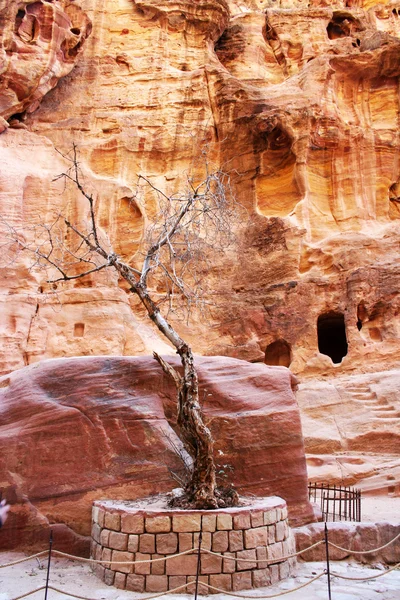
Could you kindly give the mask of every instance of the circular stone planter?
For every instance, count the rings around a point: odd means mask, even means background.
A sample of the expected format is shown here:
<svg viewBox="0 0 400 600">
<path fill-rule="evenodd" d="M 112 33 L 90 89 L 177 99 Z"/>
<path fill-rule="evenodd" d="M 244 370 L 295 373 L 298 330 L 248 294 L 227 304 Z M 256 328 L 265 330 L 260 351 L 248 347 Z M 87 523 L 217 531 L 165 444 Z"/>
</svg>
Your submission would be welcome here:
<svg viewBox="0 0 400 600">
<path fill-rule="evenodd" d="M 202 534 L 202 548 L 218 554 L 201 553 L 199 582 L 227 591 L 234 591 L 266 586 L 289 576 L 296 566 L 296 558 L 281 560 L 295 551 L 295 541 L 288 524 L 286 502 L 278 497 L 250 499 L 246 506 L 208 511 L 165 508 L 165 498 L 136 502 L 132 501 L 95 501 L 93 509 L 92 544 L 92 558 L 104 561 L 128 562 L 170 557 L 165 560 L 132 564 L 93 564 L 93 571 L 108 585 L 137 592 L 163 592 L 190 583 L 182 592 L 193 593 L 197 569 L 198 553 L 172 556 L 198 547 L 200 530 Z M 204 594 L 214 591 L 203 585 L 199 585 L 199 592 Z M 266 560 L 275 562 L 269 565 Z"/>
</svg>

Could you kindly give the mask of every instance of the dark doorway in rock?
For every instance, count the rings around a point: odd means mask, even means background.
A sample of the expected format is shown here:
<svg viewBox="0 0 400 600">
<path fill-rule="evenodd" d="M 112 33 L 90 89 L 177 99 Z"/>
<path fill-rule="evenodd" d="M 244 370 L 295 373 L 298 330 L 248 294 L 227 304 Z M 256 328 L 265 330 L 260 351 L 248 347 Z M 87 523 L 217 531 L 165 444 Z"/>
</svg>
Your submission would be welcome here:
<svg viewBox="0 0 400 600">
<path fill-rule="evenodd" d="M 289 367 L 292 360 L 292 354 L 290 345 L 284 340 L 280 339 L 268 345 L 265 352 L 265 364 L 273 366 L 282 366 Z"/>
<path fill-rule="evenodd" d="M 317 321 L 318 343 L 319 352 L 330 357 L 335 364 L 340 363 L 347 354 L 348 350 L 344 317 L 342 313 L 331 311 L 319 316 Z"/>
</svg>

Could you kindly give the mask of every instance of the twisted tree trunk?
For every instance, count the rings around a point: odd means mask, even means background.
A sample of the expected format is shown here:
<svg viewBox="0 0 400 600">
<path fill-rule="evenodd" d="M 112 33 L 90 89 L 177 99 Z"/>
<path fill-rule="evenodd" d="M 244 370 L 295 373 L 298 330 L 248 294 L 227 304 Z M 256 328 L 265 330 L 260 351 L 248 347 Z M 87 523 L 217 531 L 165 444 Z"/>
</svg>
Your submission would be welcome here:
<svg viewBox="0 0 400 600">
<path fill-rule="evenodd" d="M 204 423 L 202 410 L 199 401 L 198 379 L 192 351 L 188 344 L 182 339 L 163 316 L 149 295 L 146 286 L 135 280 L 129 268 L 116 258 L 114 265 L 121 275 L 125 279 L 131 284 L 131 292 L 138 295 L 149 316 L 163 335 L 175 346 L 183 367 L 183 374 L 181 375 L 159 355 L 154 352 L 154 357 L 159 363 L 164 371 L 173 381 L 177 389 L 177 421 L 183 442 L 193 461 L 193 471 L 185 489 L 187 502 L 197 508 L 206 509 L 213 509 L 219 507 L 216 485 L 216 472 L 213 454 L 213 440 L 209 429 Z"/>
</svg>

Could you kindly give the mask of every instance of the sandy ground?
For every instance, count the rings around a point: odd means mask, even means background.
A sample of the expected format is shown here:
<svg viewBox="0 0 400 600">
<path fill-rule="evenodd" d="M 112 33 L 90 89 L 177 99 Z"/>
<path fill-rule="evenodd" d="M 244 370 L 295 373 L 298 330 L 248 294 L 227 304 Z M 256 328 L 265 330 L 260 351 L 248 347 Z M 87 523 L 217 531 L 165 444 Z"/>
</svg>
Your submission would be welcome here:
<svg viewBox="0 0 400 600">
<path fill-rule="evenodd" d="M 338 574 L 350 577 L 375 577 L 368 581 L 349 581 L 333 577 L 331 582 L 332 600 L 400 600 L 400 570 L 387 573 L 383 566 L 365 567 L 353 562 L 341 561 L 332 563 L 331 570 Z M 88 565 L 66 559 L 54 558 L 51 563 L 49 585 L 61 590 L 62 594 L 50 589 L 48 593 L 48 600 L 73 599 L 72 594 L 96 600 L 135 600 L 144 599 L 150 595 L 122 591 L 104 584 L 92 573 Z M 47 558 L 39 560 L 34 559 L 18 565 L 0 569 L 0 600 L 12 600 L 23 594 L 45 585 L 46 578 Z M 247 598 L 267 598 L 274 594 L 288 591 L 310 580 L 325 569 L 325 563 L 299 563 L 297 575 L 268 588 L 239 592 Z M 326 575 L 301 590 L 292 592 L 282 597 L 290 600 L 327 600 L 328 596 Z M 0 556 L 0 565 L 24 556 L 20 553 L 2 552 Z M 182 595 L 165 595 L 168 600 L 186 600 L 194 596 Z M 44 600 L 44 589 L 28 597 L 33 600 Z M 220 594 L 209 597 L 219 600 L 228 599 L 228 595 Z"/>
<path fill-rule="evenodd" d="M 385 521 L 389 521 L 399 523 L 400 521 L 400 496 L 391 497 L 386 495 L 370 496 L 362 494 L 361 509 L 362 521 L 374 522 Z M 399 600 L 400 600 L 400 593 L 399 595 Z"/>
</svg>

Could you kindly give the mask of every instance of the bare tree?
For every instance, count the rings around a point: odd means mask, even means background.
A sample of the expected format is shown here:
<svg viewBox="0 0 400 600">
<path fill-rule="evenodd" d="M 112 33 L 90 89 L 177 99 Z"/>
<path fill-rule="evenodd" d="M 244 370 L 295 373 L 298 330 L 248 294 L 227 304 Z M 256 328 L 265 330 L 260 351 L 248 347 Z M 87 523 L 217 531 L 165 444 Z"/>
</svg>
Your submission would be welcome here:
<svg viewBox="0 0 400 600">
<path fill-rule="evenodd" d="M 84 226 L 73 223 L 61 214 L 49 226 L 41 223 L 34 228 L 35 243 L 28 243 L 24 235 L 9 227 L 9 234 L 20 251 L 28 250 L 34 253 L 36 267 L 51 269 L 50 283 L 65 282 L 89 276 L 106 269 L 114 269 L 129 285 L 130 291 L 138 296 L 151 320 L 175 348 L 183 366 L 180 373 L 154 351 L 154 357 L 177 388 L 177 422 L 182 440 L 193 462 L 191 475 L 185 487 L 185 501 L 187 506 L 209 509 L 236 503 L 237 495 L 233 489 L 217 490 L 212 437 L 209 429 L 205 424 L 199 400 L 199 385 L 192 350 L 170 323 L 169 315 L 173 312 L 188 318 L 193 307 L 203 305 L 206 299 L 202 284 L 211 256 L 214 263 L 216 254 L 229 246 L 233 240 L 232 224 L 237 207 L 230 189 L 229 177 L 220 170 L 211 170 L 205 158 L 204 163 L 204 178 L 199 182 L 188 176 L 183 191 L 169 196 L 152 184 L 149 178 L 140 175 L 133 202 L 146 190 L 156 194 L 158 213 L 152 224 L 145 228 L 142 243 L 143 251 L 136 254 L 130 265 L 114 252 L 109 238 L 97 223 L 95 200 L 84 185 L 75 146 L 71 156 L 64 156 L 70 163 L 70 168 L 58 176 L 75 185 L 88 203 L 88 218 Z M 165 293 L 155 301 L 155 294 L 151 290 L 154 284 L 163 289 Z"/>
</svg>

